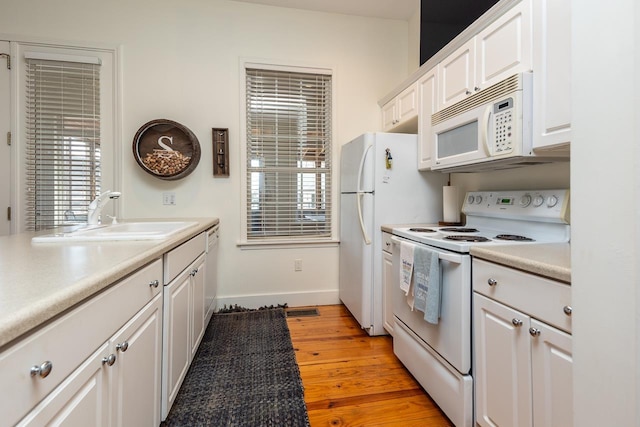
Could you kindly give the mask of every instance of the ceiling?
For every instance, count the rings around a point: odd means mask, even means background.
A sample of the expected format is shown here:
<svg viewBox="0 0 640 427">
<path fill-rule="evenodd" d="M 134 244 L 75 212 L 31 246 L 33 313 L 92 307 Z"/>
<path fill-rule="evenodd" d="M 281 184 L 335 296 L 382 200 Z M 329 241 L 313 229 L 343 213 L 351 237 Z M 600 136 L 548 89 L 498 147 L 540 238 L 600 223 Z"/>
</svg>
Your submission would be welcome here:
<svg viewBox="0 0 640 427">
<path fill-rule="evenodd" d="M 420 0 L 233 0 L 243 2 L 291 8 L 342 14 L 391 19 L 403 20 L 407 21 L 415 12 L 419 10 Z"/>
</svg>

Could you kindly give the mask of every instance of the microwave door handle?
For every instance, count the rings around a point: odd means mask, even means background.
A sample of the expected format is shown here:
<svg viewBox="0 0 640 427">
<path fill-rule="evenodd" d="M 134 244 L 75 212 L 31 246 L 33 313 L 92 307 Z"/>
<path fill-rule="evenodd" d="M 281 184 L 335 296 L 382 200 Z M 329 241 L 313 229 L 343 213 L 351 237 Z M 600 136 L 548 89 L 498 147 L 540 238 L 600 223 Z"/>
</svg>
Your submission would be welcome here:
<svg viewBox="0 0 640 427">
<path fill-rule="evenodd" d="M 485 150 L 486 155 L 490 156 L 492 153 L 489 144 L 489 134 L 488 136 L 489 128 L 489 121 L 491 114 L 492 109 L 492 105 L 486 108 L 482 118 L 481 133 L 483 141 L 483 145 Z"/>
</svg>

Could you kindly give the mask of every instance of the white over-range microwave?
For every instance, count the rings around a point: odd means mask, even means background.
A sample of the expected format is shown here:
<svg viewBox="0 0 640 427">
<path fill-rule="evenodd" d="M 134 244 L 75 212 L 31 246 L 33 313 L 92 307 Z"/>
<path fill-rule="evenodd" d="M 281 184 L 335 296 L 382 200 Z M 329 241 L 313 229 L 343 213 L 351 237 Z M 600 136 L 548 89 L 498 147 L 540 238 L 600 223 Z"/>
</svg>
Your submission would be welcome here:
<svg viewBox="0 0 640 427">
<path fill-rule="evenodd" d="M 470 172 L 494 169 L 501 169 L 564 159 L 534 153 L 532 146 L 532 123 L 533 119 L 532 84 L 532 73 L 519 73 L 480 91 L 432 115 L 432 170 L 439 170 L 443 172 Z"/>
</svg>

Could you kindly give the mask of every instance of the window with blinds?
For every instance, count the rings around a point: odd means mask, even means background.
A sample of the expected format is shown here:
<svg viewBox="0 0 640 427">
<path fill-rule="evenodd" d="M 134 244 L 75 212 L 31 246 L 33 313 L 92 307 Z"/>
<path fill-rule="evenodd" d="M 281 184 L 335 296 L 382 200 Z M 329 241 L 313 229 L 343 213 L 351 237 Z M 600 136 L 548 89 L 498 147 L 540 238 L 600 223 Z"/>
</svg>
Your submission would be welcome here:
<svg viewBox="0 0 640 427">
<path fill-rule="evenodd" d="M 30 230 L 40 230 L 71 223 L 86 222 L 88 205 L 100 191 L 101 170 L 100 163 L 100 64 L 26 58 L 26 64 L 26 171 L 27 191 L 26 228 Z"/>
<path fill-rule="evenodd" d="M 247 138 L 246 175 L 247 240 L 265 239 L 331 238 L 331 128 L 332 82 L 331 75 L 246 68 L 246 118 Z"/>
</svg>

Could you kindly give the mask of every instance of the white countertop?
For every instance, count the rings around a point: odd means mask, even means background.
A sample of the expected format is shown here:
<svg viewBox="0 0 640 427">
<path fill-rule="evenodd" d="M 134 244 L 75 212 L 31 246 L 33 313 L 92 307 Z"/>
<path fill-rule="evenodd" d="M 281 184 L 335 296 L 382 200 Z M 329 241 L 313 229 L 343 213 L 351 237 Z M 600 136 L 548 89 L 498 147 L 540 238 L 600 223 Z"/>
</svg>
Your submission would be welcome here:
<svg viewBox="0 0 640 427">
<path fill-rule="evenodd" d="M 567 283 L 571 284 L 571 255 L 569 243 L 551 244 L 511 245 L 485 247 L 475 246 L 470 249 L 470 254 L 475 257 L 498 263 L 507 266 Z"/>
<path fill-rule="evenodd" d="M 199 224 L 163 240 L 59 243 L 31 243 L 31 237 L 52 232 L 28 232 L 0 237 L 0 349 L 8 343 L 24 334 L 29 332 L 153 260 L 160 258 L 164 253 L 219 222 L 217 218 L 187 218 Z M 171 219 L 161 219 L 160 221 L 171 221 Z"/>
</svg>

